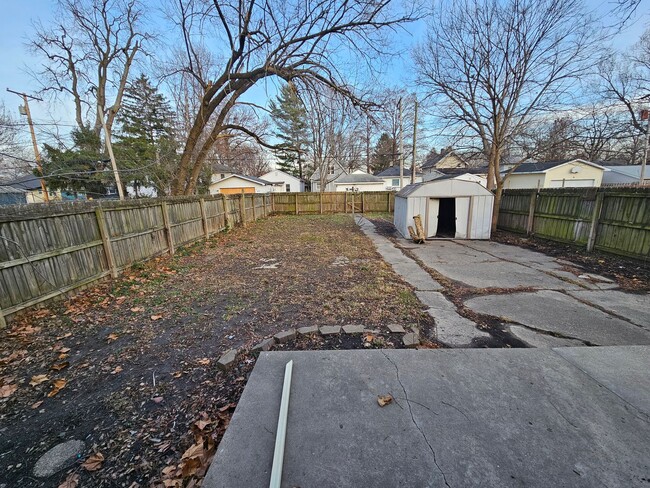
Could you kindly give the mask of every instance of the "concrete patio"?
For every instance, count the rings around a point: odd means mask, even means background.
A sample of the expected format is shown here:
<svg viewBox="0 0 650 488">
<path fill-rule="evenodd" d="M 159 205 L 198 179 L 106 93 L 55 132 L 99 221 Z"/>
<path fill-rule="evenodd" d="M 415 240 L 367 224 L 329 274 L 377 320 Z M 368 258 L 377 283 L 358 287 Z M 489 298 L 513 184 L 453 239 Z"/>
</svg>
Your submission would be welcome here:
<svg viewBox="0 0 650 488">
<path fill-rule="evenodd" d="M 520 487 L 573 486 L 648 487 L 650 469 L 650 377 L 646 372 L 650 359 L 650 346 L 538 349 L 386 350 L 274 352 L 261 354 L 203 485 L 207 488 L 268 487 L 285 363 L 293 359 L 294 365 L 282 487 Z M 395 400 L 385 407 L 379 407 L 376 396 L 390 394 Z"/>
</svg>

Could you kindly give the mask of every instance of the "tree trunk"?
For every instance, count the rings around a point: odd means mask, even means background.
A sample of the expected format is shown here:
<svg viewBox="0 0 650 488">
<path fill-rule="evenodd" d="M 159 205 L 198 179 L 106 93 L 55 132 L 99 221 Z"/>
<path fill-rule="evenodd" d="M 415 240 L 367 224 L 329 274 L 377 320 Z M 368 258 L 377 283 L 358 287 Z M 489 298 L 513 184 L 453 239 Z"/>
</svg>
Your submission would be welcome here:
<svg viewBox="0 0 650 488">
<path fill-rule="evenodd" d="M 503 181 L 496 180 L 497 182 L 494 201 L 493 212 L 491 227 L 491 232 L 496 232 L 499 215 L 500 207 L 503 191 Z"/>
</svg>

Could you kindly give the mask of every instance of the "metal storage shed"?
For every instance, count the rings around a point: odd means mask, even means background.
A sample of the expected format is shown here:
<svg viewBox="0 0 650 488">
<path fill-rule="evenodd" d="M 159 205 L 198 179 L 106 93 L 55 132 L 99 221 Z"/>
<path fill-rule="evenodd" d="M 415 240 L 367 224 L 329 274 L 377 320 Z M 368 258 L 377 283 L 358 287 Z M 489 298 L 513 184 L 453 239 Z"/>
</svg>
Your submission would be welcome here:
<svg viewBox="0 0 650 488">
<path fill-rule="evenodd" d="M 399 232 L 405 237 L 409 237 L 408 226 L 413 226 L 413 217 L 419 214 L 422 220 L 427 239 L 437 237 L 464 239 L 489 239 L 490 235 L 494 196 L 491 192 L 478 183 L 454 179 L 443 178 L 407 186 L 396 194 L 394 212 L 394 224 Z"/>
</svg>

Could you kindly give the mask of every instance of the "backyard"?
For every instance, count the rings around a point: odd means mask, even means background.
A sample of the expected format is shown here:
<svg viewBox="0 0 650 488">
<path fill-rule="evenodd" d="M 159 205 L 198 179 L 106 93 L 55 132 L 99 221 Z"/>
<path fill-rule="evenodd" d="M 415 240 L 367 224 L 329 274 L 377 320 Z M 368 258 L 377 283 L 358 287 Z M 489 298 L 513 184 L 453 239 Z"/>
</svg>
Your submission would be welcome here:
<svg viewBox="0 0 650 488">
<path fill-rule="evenodd" d="M 2 487 L 62 486 L 182 486 L 190 486 L 202 478 L 254 364 L 254 354 L 239 355 L 236 367 L 227 372 L 219 370 L 216 362 L 225 350 L 235 347 L 249 347 L 281 330 L 306 326 L 358 324 L 375 331 L 372 336 L 320 338 L 306 337 L 276 347 L 296 349 L 387 347 L 402 347 L 399 339 L 387 333 L 386 323 L 418 327 L 426 347 L 438 347 L 433 340 L 433 322 L 409 287 L 379 257 L 371 242 L 362 234 L 349 215 L 330 216 L 275 217 L 216 236 L 205 243 L 180 250 L 174 258 L 160 257 L 126 271 L 120 278 L 86 290 L 70 300 L 26 313 L 0 332 L 0 388 L 0 462 L 4 471 L 0 481 Z M 44 480 L 33 477 L 32 470 L 39 457 L 53 446 L 72 439 L 82 440 L 86 447 L 75 465 Z"/>
</svg>

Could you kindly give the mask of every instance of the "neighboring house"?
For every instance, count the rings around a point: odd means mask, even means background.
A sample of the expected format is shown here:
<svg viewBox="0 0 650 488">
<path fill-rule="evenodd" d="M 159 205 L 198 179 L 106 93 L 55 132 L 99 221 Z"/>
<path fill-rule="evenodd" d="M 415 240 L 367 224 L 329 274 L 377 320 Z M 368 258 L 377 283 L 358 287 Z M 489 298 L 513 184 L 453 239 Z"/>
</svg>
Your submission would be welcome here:
<svg viewBox="0 0 650 488">
<path fill-rule="evenodd" d="M 212 167 L 211 184 L 228 177 L 236 174 L 235 170 L 225 165 L 219 164 L 214 164 Z"/>
<path fill-rule="evenodd" d="M 356 191 L 362 192 L 377 191 L 385 191 L 385 184 L 384 179 L 367 173 L 361 170 L 357 170 L 349 174 L 339 177 L 334 183 L 337 192 Z"/>
<path fill-rule="evenodd" d="M 45 203 L 44 195 L 42 190 L 40 178 L 33 175 L 27 175 L 3 183 L 4 186 L 23 192 L 25 197 L 25 203 Z M 48 191 L 48 196 L 50 201 L 62 201 L 62 196 L 61 191 Z"/>
<path fill-rule="evenodd" d="M 613 166 L 609 165 L 602 165 L 607 171 L 604 173 L 602 183 L 603 185 L 624 184 L 638 184 L 641 171 L 641 165 L 617 165 Z M 650 185 L 650 166 L 647 166 L 644 175 L 644 185 Z"/>
<path fill-rule="evenodd" d="M 469 168 L 470 164 L 462 157 L 451 150 L 429 158 L 425 161 L 421 168 L 423 175 L 423 181 L 429 181 L 436 178 L 428 178 L 427 175 L 435 175 L 440 170 L 446 169 Z"/>
<path fill-rule="evenodd" d="M 0 205 L 8 205 L 23 204 L 27 203 L 26 200 L 26 195 L 25 191 L 15 188 L 6 183 L 0 183 Z"/>
<path fill-rule="evenodd" d="M 209 189 L 209 194 L 224 194 L 257 193 L 268 193 L 272 192 L 275 184 L 271 182 L 255 177 L 236 174 L 233 174 L 210 184 Z"/>
<path fill-rule="evenodd" d="M 487 184 L 487 177 L 488 167 L 470 167 L 468 168 L 453 168 L 436 170 L 425 175 L 424 176 L 424 181 L 431 181 L 443 178 L 445 179 L 452 178 L 467 181 L 477 182 L 486 188 Z"/>
<path fill-rule="evenodd" d="M 321 182 L 321 174 L 319 169 L 315 171 L 310 178 L 312 192 L 332 192 L 337 191 L 336 188 L 335 183 L 339 178 L 348 174 L 348 171 L 341 165 L 337 163 L 328 164 L 327 173 Z M 324 180 L 324 188 L 321 190 L 321 184 Z"/>
<path fill-rule="evenodd" d="M 385 190 L 391 191 L 400 189 L 400 178 L 399 176 L 400 170 L 399 166 L 393 165 L 374 175 L 384 180 Z M 411 183 L 411 172 L 410 168 L 404 168 L 403 173 L 403 183 L 402 187 Z M 415 184 L 423 181 L 422 174 L 421 172 L 416 170 Z"/>
<path fill-rule="evenodd" d="M 552 161 L 520 164 L 509 176 L 505 174 L 504 189 L 531 188 L 551 188 L 574 187 L 600 187 L 603 179 L 603 174 L 607 171 L 604 167 L 594 163 L 580 159 L 569 159 L 571 160 Z"/>
<path fill-rule="evenodd" d="M 275 192 L 305 192 L 305 182 L 299 178 L 280 170 L 276 169 L 264 174 L 260 178 L 266 181 L 268 181 L 274 184 L 272 191 Z"/>
</svg>

